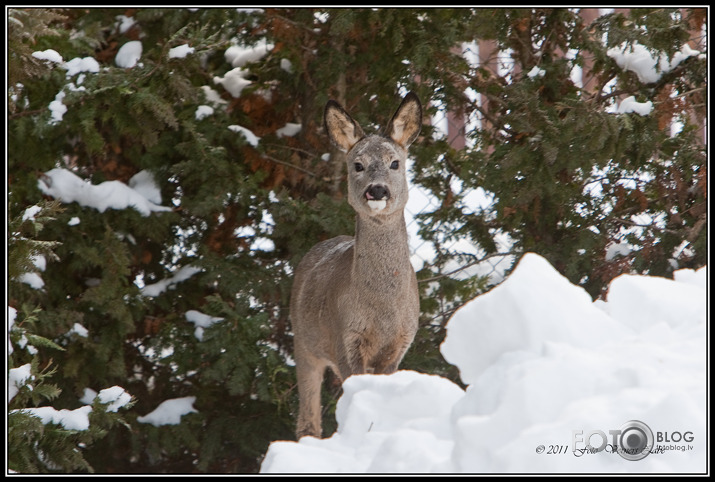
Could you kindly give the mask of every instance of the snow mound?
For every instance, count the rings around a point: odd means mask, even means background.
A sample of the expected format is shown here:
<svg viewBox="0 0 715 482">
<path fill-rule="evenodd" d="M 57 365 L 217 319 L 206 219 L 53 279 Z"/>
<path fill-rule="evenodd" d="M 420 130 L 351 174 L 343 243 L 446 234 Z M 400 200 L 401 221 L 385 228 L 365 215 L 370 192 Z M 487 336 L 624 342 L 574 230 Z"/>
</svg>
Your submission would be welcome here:
<svg viewBox="0 0 715 482">
<path fill-rule="evenodd" d="M 592 303 L 586 291 L 570 283 L 542 257 L 527 253 L 504 283 L 463 306 L 450 320 L 441 350 L 446 359 L 458 367 L 466 390 L 443 378 L 403 370 L 391 375 L 360 375 L 346 379 L 336 412 L 338 431 L 328 439 L 305 437 L 298 442 L 273 441 L 263 461 L 261 473 L 362 473 L 366 472 L 469 473 L 694 473 L 706 471 L 706 362 L 706 269 L 676 271 L 675 281 L 657 277 L 626 275 L 616 278 L 609 287 L 608 301 Z M 635 422 L 645 424 L 652 434 L 649 449 L 638 460 L 629 460 L 617 451 L 631 439 L 620 438 Z"/>
</svg>

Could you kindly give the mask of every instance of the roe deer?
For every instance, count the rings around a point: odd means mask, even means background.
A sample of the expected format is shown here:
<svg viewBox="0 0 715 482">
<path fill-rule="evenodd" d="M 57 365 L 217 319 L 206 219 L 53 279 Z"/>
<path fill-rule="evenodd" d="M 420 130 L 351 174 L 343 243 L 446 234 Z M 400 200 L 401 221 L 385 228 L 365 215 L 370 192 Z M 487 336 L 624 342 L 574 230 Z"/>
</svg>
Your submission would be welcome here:
<svg viewBox="0 0 715 482">
<path fill-rule="evenodd" d="M 404 210 L 408 197 L 406 170 L 407 149 L 421 131 L 422 107 L 415 93 L 408 93 L 385 129 L 384 136 L 373 135 L 365 136 L 362 129 L 337 102 L 328 101 L 324 115 L 325 128 L 332 143 L 346 154 L 348 173 L 348 201 L 356 213 L 355 237 L 339 236 L 319 243 L 308 252 L 297 268 L 291 298 L 290 310 L 294 334 L 295 356 L 300 403 L 296 434 L 298 439 L 306 435 L 321 437 L 321 387 L 325 368 L 329 367 L 342 380 L 353 374 L 375 373 L 386 374 L 394 372 L 412 342 L 418 326 L 419 302 L 416 276 L 410 261 Z"/>
</svg>

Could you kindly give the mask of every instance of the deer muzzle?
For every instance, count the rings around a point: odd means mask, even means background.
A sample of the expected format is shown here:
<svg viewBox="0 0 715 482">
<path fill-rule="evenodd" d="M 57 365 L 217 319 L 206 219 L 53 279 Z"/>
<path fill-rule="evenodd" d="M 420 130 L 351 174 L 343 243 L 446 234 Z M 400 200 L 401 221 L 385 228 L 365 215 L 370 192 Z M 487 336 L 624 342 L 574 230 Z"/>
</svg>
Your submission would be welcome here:
<svg viewBox="0 0 715 482">
<path fill-rule="evenodd" d="M 365 197 L 370 208 L 374 211 L 380 211 L 385 208 L 387 202 L 390 198 L 390 194 L 389 190 L 385 185 L 375 184 L 369 186 L 365 192 Z"/>
</svg>

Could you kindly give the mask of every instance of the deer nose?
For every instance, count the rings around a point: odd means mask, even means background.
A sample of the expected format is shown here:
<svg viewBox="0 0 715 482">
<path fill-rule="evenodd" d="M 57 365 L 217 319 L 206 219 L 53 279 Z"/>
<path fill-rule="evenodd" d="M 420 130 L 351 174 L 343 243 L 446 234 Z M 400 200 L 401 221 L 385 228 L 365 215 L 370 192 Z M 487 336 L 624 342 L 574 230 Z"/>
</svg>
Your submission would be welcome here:
<svg viewBox="0 0 715 482">
<path fill-rule="evenodd" d="M 365 193 L 365 197 L 369 200 L 381 200 L 385 199 L 385 200 L 390 198 L 390 193 L 387 187 L 383 185 L 375 184 L 377 185 L 370 185 Z"/>
</svg>

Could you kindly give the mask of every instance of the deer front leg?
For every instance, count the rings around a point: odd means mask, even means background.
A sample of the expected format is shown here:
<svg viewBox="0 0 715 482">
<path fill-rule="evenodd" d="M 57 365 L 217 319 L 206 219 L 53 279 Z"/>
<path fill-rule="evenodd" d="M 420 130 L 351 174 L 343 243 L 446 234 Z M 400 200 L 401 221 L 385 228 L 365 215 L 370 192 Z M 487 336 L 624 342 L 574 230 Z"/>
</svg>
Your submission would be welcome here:
<svg viewBox="0 0 715 482">
<path fill-rule="evenodd" d="M 322 434 L 321 419 L 321 388 L 325 367 L 326 366 L 313 357 L 309 356 L 296 356 L 296 369 L 299 397 L 299 411 L 296 432 L 297 440 L 306 435 L 320 438 Z"/>
</svg>

